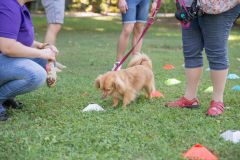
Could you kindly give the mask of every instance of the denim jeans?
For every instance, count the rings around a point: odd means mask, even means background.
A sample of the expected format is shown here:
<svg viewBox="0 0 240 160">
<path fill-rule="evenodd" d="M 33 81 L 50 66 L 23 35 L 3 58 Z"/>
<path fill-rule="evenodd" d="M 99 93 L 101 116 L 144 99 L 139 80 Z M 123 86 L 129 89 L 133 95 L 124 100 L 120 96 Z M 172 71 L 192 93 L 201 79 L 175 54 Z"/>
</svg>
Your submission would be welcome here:
<svg viewBox="0 0 240 160">
<path fill-rule="evenodd" d="M 18 95 L 27 93 L 32 91 L 43 85 L 46 80 L 47 75 L 45 69 L 44 70 L 46 63 L 47 65 L 47 60 L 42 59 L 38 59 L 16 58 L 11 58 L 6 56 L 2 54 L 0 54 L 0 112 L 5 110 L 1 108 L 2 104 L 5 100 L 14 98 Z"/>
<path fill-rule="evenodd" d="M 202 52 L 204 47 L 209 63 L 209 68 L 213 70 L 222 70 L 227 69 L 229 65 L 228 54 L 228 39 L 233 23 L 236 19 L 240 13 L 240 5 L 236 6 L 228 11 L 217 15 L 205 14 L 202 16 L 197 18 L 192 21 L 190 27 L 186 29 L 182 28 L 182 37 L 185 66 L 187 68 L 195 68 L 203 66 L 203 59 Z"/>
<path fill-rule="evenodd" d="M 127 0 L 128 8 L 127 12 L 124 14 L 122 14 L 122 19 L 123 23 L 131 23 L 140 22 L 145 23 L 147 21 L 149 10 L 149 6 L 150 0 Z"/>
</svg>

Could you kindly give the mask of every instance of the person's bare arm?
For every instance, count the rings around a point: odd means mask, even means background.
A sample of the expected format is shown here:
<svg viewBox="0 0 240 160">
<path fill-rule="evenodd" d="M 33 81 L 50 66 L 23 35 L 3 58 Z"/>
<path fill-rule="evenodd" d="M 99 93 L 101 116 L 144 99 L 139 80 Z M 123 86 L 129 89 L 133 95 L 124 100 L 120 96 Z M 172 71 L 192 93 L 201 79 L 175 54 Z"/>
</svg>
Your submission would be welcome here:
<svg viewBox="0 0 240 160">
<path fill-rule="evenodd" d="M 38 42 L 39 41 L 34 41 L 32 45 L 33 48 L 42 49 L 44 48 L 44 43 Z"/>
<path fill-rule="evenodd" d="M 0 51 L 4 54 L 10 57 L 16 57 L 33 58 L 41 58 L 49 60 L 51 60 L 55 61 L 55 53 L 49 48 L 44 49 L 40 49 L 29 47 L 26 46 L 20 43 L 13 39 L 6 38 L 0 37 Z"/>
</svg>

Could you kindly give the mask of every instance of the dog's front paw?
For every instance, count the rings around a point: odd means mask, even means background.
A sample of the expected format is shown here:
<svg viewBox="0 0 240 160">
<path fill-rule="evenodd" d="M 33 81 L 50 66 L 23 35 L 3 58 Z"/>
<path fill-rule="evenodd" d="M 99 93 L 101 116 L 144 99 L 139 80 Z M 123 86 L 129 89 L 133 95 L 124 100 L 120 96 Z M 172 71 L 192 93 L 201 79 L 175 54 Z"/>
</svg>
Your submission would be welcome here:
<svg viewBox="0 0 240 160">
<path fill-rule="evenodd" d="M 116 108 L 119 102 L 119 99 L 115 97 L 113 100 L 113 105 L 111 105 L 115 108 Z"/>
</svg>

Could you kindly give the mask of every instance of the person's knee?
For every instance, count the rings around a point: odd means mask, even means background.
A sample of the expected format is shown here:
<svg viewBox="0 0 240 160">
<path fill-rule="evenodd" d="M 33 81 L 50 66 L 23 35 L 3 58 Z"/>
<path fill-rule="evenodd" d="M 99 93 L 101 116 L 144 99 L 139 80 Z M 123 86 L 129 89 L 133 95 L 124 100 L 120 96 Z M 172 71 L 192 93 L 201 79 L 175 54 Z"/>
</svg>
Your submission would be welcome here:
<svg viewBox="0 0 240 160">
<path fill-rule="evenodd" d="M 215 70 L 223 70 L 228 68 L 229 64 L 228 55 L 227 57 L 228 48 L 227 50 L 227 45 L 221 45 L 223 46 L 217 45 L 215 46 L 206 46 L 206 49 L 205 49 L 208 61 L 209 61 L 209 68 Z"/>
<path fill-rule="evenodd" d="M 220 55 L 210 56 L 207 56 L 207 58 L 209 62 L 209 68 L 213 70 L 223 70 L 228 68 L 229 66 L 229 61 L 226 55 L 224 54 Z"/>
<path fill-rule="evenodd" d="M 141 34 L 144 28 L 144 24 L 142 23 L 136 23 L 134 27 L 134 34 Z"/>
<path fill-rule="evenodd" d="M 123 28 L 122 32 L 124 36 L 131 36 L 129 35 L 133 32 L 134 24 L 127 24 L 129 25 L 124 25 Z"/>
<path fill-rule="evenodd" d="M 30 70 L 29 69 L 28 79 L 29 83 L 33 88 L 37 88 L 41 86 L 45 83 L 47 78 L 47 74 L 45 70 L 41 67 L 40 66 L 38 67 L 36 69 L 36 67 Z"/>
</svg>

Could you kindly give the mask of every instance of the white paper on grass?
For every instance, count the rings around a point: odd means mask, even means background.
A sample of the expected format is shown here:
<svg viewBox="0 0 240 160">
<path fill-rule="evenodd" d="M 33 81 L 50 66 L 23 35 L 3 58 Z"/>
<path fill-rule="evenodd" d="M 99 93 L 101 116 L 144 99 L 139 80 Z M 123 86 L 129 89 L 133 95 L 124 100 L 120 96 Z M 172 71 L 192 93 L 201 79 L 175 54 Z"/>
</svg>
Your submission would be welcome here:
<svg viewBox="0 0 240 160">
<path fill-rule="evenodd" d="M 225 132 L 220 135 L 223 139 L 224 137 L 224 140 L 234 142 L 232 143 L 236 143 L 240 142 L 240 131 L 235 131 L 229 130 Z"/>
<path fill-rule="evenodd" d="M 97 104 L 90 104 L 82 110 L 82 112 L 86 112 L 95 111 L 104 111 L 104 109 L 100 106 Z"/>
</svg>

